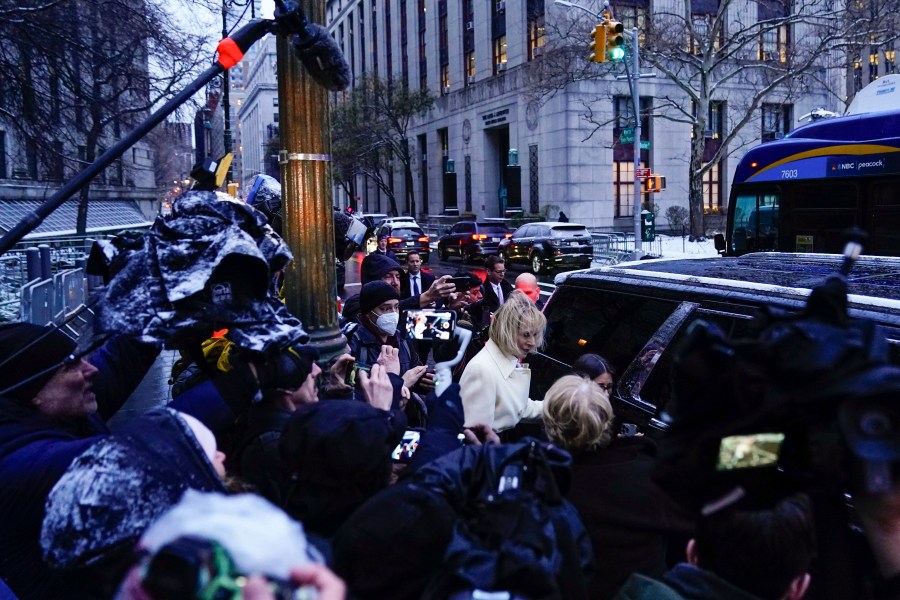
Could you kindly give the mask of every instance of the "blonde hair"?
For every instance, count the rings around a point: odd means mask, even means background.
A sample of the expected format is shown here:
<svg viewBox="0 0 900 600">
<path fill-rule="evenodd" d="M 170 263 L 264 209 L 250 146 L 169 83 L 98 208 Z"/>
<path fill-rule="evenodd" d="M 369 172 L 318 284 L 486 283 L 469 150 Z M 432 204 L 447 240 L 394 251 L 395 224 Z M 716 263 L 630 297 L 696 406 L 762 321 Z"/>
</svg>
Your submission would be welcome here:
<svg viewBox="0 0 900 600">
<path fill-rule="evenodd" d="M 543 347 L 546 318 L 529 298 L 521 290 L 514 290 L 507 297 L 504 303 L 493 316 L 489 331 L 490 338 L 500 349 L 505 354 L 515 356 L 518 352 L 517 335 L 524 330 L 534 332 L 535 340 L 535 350 Z"/>
<path fill-rule="evenodd" d="M 557 380 L 546 393 L 543 404 L 544 413 L 543 417 L 545 430 L 550 440 L 557 445 L 571 452 L 576 453 L 595 449 L 607 446 L 611 441 L 614 415 L 608 394 L 595 383 L 586 377 L 575 375 L 566 375 Z"/>
</svg>

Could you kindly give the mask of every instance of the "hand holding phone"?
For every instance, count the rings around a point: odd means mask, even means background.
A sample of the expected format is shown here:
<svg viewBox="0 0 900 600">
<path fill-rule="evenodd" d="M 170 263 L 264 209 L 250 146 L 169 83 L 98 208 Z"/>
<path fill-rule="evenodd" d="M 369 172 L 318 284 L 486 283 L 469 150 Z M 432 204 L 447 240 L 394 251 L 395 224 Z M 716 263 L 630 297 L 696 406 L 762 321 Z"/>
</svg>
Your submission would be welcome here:
<svg viewBox="0 0 900 600">
<path fill-rule="evenodd" d="M 477 287 L 472 285 L 472 278 L 463 276 L 465 277 L 453 277 L 448 280 L 448 283 L 454 284 L 456 292 L 465 292 L 473 287 Z"/>
</svg>

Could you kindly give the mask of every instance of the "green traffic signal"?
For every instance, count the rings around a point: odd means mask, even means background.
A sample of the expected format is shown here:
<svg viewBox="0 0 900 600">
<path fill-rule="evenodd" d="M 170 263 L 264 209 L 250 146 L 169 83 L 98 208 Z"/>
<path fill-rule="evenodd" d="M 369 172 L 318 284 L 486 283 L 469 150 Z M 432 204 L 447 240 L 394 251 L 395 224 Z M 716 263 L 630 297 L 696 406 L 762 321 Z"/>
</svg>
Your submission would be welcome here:
<svg viewBox="0 0 900 600">
<path fill-rule="evenodd" d="M 617 61 L 621 60 L 625 57 L 625 52 L 623 48 L 619 47 L 615 48 L 611 48 L 609 52 L 609 56 L 610 60 Z"/>
<path fill-rule="evenodd" d="M 621 22 L 608 19 L 604 23 L 607 30 L 606 41 L 607 52 L 609 60 L 616 61 L 621 60 L 625 57 L 625 52 L 623 47 L 624 43 L 624 36 L 622 35 L 624 28 Z"/>
</svg>

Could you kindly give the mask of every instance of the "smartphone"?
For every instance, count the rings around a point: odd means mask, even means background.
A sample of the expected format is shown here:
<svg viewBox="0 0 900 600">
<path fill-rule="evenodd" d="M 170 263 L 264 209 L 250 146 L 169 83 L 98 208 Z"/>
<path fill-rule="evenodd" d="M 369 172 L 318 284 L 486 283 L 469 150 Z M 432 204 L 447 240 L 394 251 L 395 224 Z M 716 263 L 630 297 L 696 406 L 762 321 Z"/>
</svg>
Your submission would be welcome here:
<svg viewBox="0 0 900 600">
<path fill-rule="evenodd" d="M 346 384 L 354 387 L 358 379 L 358 372 L 361 370 L 366 372 L 370 372 L 372 366 L 358 363 L 354 363 L 347 371 L 345 382 Z"/>
<path fill-rule="evenodd" d="M 405 325 L 406 338 L 420 340 L 448 340 L 452 337 L 456 324 L 456 312 L 451 310 L 429 309 L 406 310 Z"/>
<path fill-rule="evenodd" d="M 394 462 L 408 463 L 415 453 L 419 445 L 421 437 L 421 430 L 411 429 L 407 429 L 404 433 L 401 441 L 393 451 L 391 457 Z"/>
<path fill-rule="evenodd" d="M 468 277 L 452 277 L 446 282 L 454 284 L 457 292 L 465 292 L 474 287 L 476 287 L 472 285 L 472 279 Z"/>
<path fill-rule="evenodd" d="M 784 439 L 784 433 L 756 433 L 758 434 L 728 436 L 720 440 L 717 467 L 717 471 L 723 471 L 776 466 L 779 460 L 780 452 Z"/>
</svg>

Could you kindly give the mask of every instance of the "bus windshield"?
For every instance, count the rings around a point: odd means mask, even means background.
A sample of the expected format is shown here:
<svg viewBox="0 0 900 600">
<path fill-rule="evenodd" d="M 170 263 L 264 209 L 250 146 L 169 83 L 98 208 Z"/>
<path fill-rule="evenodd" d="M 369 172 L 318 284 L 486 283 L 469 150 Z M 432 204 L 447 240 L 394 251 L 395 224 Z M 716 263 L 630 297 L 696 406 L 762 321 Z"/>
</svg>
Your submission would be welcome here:
<svg viewBox="0 0 900 600">
<path fill-rule="evenodd" d="M 780 248 L 778 243 L 779 233 L 779 194 L 775 191 L 761 191 L 755 192 L 738 193 L 735 198 L 734 219 L 734 231 L 732 241 L 732 253 L 740 254 L 757 251 L 776 251 Z"/>
</svg>

